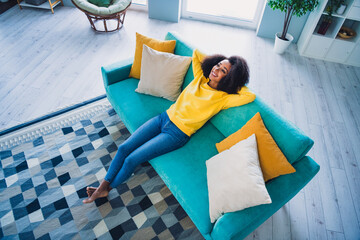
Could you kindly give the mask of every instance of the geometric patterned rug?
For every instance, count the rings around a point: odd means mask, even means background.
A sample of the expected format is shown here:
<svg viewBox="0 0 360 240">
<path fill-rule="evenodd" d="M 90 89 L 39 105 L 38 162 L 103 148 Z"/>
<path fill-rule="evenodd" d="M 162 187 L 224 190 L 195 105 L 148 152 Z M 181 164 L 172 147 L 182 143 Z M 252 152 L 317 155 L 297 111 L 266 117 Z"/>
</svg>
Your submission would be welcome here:
<svg viewBox="0 0 360 240">
<path fill-rule="evenodd" d="M 6 135 L 0 138 L 0 239 L 7 239 L 190 239 L 203 239 L 200 233 L 161 179 L 148 162 L 138 166 L 134 174 L 129 180 L 110 192 L 108 198 L 101 198 L 90 204 L 83 204 L 82 200 L 87 197 L 86 186 L 97 186 L 104 177 L 118 147 L 130 134 L 107 100 L 104 99 L 67 113 Z"/>
</svg>

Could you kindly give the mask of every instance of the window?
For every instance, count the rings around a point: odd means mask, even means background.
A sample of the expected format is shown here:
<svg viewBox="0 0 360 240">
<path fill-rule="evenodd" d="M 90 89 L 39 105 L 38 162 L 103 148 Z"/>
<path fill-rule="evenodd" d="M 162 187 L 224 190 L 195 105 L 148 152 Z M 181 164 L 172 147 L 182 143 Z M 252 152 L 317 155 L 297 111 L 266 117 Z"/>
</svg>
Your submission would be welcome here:
<svg viewBox="0 0 360 240">
<path fill-rule="evenodd" d="M 256 28 L 259 18 L 261 9 L 262 9 L 264 0 L 224 0 L 220 1 L 214 0 L 183 0 L 182 16 L 184 17 L 224 24 L 242 26 L 252 28 Z"/>
<path fill-rule="evenodd" d="M 147 0 L 132 0 L 132 4 L 139 5 L 147 5 Z"/>
<path fill-rule="evenodd" d="M 147 11 L 147 0 L 132 0 L 131 7 L 131 9 L 143 11 Z"/>
</svg>

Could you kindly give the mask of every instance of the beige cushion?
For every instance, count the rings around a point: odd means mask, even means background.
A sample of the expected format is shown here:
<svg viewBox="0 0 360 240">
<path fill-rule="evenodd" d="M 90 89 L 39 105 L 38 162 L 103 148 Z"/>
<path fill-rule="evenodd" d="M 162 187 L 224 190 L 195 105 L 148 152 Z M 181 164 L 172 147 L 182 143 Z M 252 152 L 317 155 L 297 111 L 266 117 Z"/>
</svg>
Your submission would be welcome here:
<svg viewBox="0 0 360 240">
<path fill-rule="evenodd" d="M 265 182 L 278 176 L 293 173 L 296 171 L 286 158 L 265 126 L 263 121 L 259 112 L 258 112 L 239 130 L 227 137 L 227 138 L 216 144 L 216 146 L 219 152 L 229 148 L 238 142 L 242 140 L 247 138 L 253 134 L 257 135 L 256 136 L 257 144 L 260 161 L 260 165 L 262 170 Z"/>
<path fill-rule="evenodd" d="M 248 138 L 239 142 L 227 150 L 225 150 L 206 161 L 209 198 L 209 203 L 210 219 L 213 224 L 223 213 L 238 211 L 250 207 L 262 204 L 267 204 L 271 203 L 271 199 L 267 191 L 260 166 L 257 148 L 255 133 Z"/>
<path fill-rule="evenodd" d="M 174 53 L 174 51 L 176 44 L 176 40 L 166 40 L 164 41 L 145 36 L 137 32 L 136 33 L 136 43 L 134 59 L 129 75 L 129 77 L 133 78 L 140 79 L 141 71 L 141 65 L 143 46 L 144 44 L 153 49 L 159 51 L 163 52 Z"/>
<path fill-rule="evenodd" d="M 91 3 L 86 0 L 73 0 L 76 5 L 80 8 L 86 11 L 95 15 L 100 15 L 104 16 L 109 15 L 120 12 L 127 8 L 130 4 L 132 0 L 114 0 L 110 6 L 108 7 L 99 7 Z"/>
<path fill-rule="evenodd" d="M 181 88 L 183 83 L 184 77 L 188 69 L 191 62 L 191 57 L 187 57 L 176 55 L 170 53 L 160 52 L 153 49 L 144 44 L 143 46 L 142 57 L 140 80 L 138 87 L 135 91 L 137 92 L 165 98 L 169 100 L 174 101 L 177 99 L 181 92 Z"/>
</svg>

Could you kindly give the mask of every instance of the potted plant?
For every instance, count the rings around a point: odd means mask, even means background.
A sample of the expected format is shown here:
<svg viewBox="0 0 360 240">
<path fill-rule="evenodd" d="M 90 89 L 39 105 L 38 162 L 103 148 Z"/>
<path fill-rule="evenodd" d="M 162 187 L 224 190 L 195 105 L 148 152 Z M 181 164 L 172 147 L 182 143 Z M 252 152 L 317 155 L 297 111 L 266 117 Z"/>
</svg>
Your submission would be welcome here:
<svg viewBox="0 0 360 240">
<path fill-rule="evenodd" d="M 287 32 L 293 15 L 294 16 L 301 17 L 307 13 L 313 11 L 320 2 L 317 0 L 270 0 L 268 3 L 270 7 L 274 10 L 279 9 L 280 11 L 285 13 L 284 23 L 283 25 L 283 29 L 281 33 L 280 32 L 275 34 L 275 40 L 274 51 L 279 54 L 282 54 L 291 43 L 293 40 L 293 36 Z"/>
</svg>

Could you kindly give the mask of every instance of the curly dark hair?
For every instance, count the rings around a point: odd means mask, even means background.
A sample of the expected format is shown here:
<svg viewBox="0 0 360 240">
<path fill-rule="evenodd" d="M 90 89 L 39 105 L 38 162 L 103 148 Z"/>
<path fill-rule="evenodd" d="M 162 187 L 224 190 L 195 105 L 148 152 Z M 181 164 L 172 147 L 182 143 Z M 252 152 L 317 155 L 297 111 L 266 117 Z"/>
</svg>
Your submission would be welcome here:
<svg viewBox="0 0 360 240">
<path fill-rule="evenodd" d="M 201 64 L 204 76 L 208 78 L 213 67 L 214 66 L 223 60 L 227 59 L 230 62 L 231 66 L 229 73 L 218 83 L 217 90 L 226 92 L 230 94 L 235 94 L 239 92 L 243 86 L 249 83 L 249 68 L 247 63 L 245 59 L 239 56 L 232 56 L 228 58 L 220 54 L 215 54 L 217 55 L 212 55 L 205 58 Z"/>
</svg>

